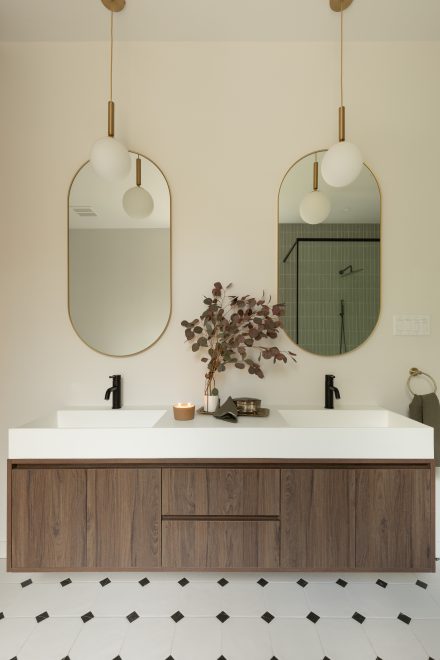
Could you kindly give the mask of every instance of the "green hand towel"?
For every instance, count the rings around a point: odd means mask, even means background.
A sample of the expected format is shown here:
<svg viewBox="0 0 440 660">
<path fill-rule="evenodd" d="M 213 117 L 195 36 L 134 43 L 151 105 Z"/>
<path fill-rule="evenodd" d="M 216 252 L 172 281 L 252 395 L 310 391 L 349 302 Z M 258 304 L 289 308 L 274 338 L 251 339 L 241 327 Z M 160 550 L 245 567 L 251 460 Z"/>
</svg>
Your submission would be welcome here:
<svg viewBox="0 0 440 660">
<path fill-rule="evenodd" d="M 414 420 L 430 426 L 434 428 L 434 450 L 436 465 L 440 467 L 440 403 L 436 393 L 431 393 L 424 395 L 415 395 L 409 407 L 409 417 Z"/>
<path fill-rule="evenodd" d="M 231 397 L 229 397 L 224 404 L 218 408 L 216 412 L 214 413 L 214 417 L 218 419 L 229 422 L 236 423 L 238 418 L 238 411 L 236 406 L 234 402 Z"/>
</svg>

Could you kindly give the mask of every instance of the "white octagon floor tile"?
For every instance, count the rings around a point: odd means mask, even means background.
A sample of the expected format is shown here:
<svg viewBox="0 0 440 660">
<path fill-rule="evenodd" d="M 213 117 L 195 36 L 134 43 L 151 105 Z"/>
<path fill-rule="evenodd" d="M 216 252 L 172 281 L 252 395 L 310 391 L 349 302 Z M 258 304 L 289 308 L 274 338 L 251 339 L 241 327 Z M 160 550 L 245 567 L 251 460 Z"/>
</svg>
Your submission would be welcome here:
<svg viewBox="0 0 440 660">
<path fill-rule="evenodd" d="M 273 653 L 273 655 L 281 660 L 320 660 L 325 656 L 317 633 L 316 626 L 307 619 L 289 618 L 275 619 L 269 626 L 269 632 Z"/>
<path fill-rule="evenodd" d="M 366 633 L 377 655 L 384 660 L 426 660 L 426 653 L 411 631 L 410 626 L 398 620 L 388 619 L 367 619 L 363 625 Z"/>
<path fill-rule="evenodd" d="M 349 619 L 322 619 L 316 624 L 317 632 L 320 638 L 326 656 L 335 660 L 376 660 L 376 654 L 363 629 L 363 625 L 351 618 Z"/>
<path fill-rule="evenodd" d="M 221 654 L 221 627 L 226 624 L 222 624 L 215 618 L 185 618 L 175 625 L 175 631 L 174 640 L 172 648 L 172 656 L 178 660 L 217 660 Z"/>
<path fill-rule="evenodd" d="M 221 625 L 221 645 L 222 655 L 229 660 L 267 660 L 272 657 L 270 637 L 268 628 L 272 624 L 268 624 L 261 619 L 253 618 L 231 618 Z"/>
<path fill-rule="evenodd" d="M 138 660 L 143 657 L 146 660 L 165 660 L 171 653 L 176 625 L 170 618 L 140 618 L 130 625 L 126 634 L 120 653 L 123 660 Z"/>
<path fill-rule="evenodd" d="M 36 626 L 24 645 L 22 649 L 18 653 L 20 660 L 59 660 L 67 656 L 71 647 L 78 636 L 84 623 L 78 618 L 49 618 Z"/>
</svg>

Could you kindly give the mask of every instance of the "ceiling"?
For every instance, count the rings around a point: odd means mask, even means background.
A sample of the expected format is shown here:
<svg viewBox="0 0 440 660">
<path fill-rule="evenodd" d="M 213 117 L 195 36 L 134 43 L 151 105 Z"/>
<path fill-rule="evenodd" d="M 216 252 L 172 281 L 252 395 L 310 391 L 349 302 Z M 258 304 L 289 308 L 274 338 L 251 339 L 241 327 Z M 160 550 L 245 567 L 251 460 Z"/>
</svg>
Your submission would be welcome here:
<svg viewBox="0 0 440 660">
<path fill-rule="evenodd" d="M 337 37 L 338 15 L 329 9 L 329 0 L 127 0 L 126 8 L 118 15 L 115 25 L 115 37 L 120 40 L 137 41 L 331 41 Z M 108 36 L 107 11 L 99 0 L 0 0 L 0 41 L 86 41 L 105 40 Z M 440 39 L 440 0 L 355 0 L 346 13 L 346 39 L 356 41 L 427 41 Z"/>
</svg>

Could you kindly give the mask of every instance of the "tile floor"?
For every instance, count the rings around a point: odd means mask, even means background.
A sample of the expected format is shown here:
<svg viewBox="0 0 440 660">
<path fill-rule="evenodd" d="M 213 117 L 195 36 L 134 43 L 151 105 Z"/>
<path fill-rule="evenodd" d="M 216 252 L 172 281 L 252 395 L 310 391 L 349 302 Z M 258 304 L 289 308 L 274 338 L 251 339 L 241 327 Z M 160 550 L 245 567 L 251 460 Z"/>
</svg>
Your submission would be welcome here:
<svg viewBox="0 0 440 660">
<path fill-rule="evenodd" d="M 0 660 L 417 660 L 440 659 L 440 574 L 294 574 L 141 574 L 126 573 L 61 575 L 49 573 L 27 575 L 6 573 L 4 560 L 0 560 Z"/>
</svg>

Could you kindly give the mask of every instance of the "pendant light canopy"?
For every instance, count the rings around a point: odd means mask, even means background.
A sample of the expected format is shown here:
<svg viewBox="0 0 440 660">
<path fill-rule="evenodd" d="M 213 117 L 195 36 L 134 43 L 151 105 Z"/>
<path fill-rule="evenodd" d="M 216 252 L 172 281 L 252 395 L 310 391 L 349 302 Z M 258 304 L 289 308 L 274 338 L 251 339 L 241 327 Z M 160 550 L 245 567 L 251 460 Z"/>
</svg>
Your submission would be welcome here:
<svg viewBox="0 0 440 660">
<path fill-rule="evenodd" d="M 113 100 L 113 14 L 122 10 L 125 5 L 125 0 L 101 0 L 105 7 L 110 10 L 111 16 L 110 41 L 110 99 L 108 102 L 108 136 L 98 139 L 94 144 L 91 151 L 90 160 L 93 168 L 97 174 L 108 180 L 115 180 L 125 177 L 129 172 L 131 163 L 129 153 L 125 146 L 119 142 L 114 137 L 114 126 L 115 108 Z"/>
<path fill-rule="evenodd" d="M 309 224 L 318 224 L 326 220 L 331 210 L 331 205 L 327 196 L 318 190 L 318 167 L 317 154 L 315 154 L 315 161 L 313 164 L 313 191 L 307 194 L 303 199 L 300 205 L 299 212 L 303 221 Z"/>
<path fill-rule="evenodd" d="M 335 144 L 326 152 L 321 165 L 321 171 L 323 179 L 331 186 L 336 187 L 343 187 L 348 185 L 354 181 L 359 175 L 362 169 L 363 161 L 361 153 L 358 147 L 352 143 L 345 141 L 345 108 L 343 102 L 343 14 L 344 10 L 351 2 L 347 3 L 347 0 L 331 0 L 331 8 L 340 12 L 340 84 L 341 104 L 339 110 L 339 142 Z M 335 7 L 338 2 L 339 8 Z"/>
<path fill-rule="evenodd" d="M 136 160 L 136 186 L 126 191 L 123 197 L 123 208 L 130 217 L 134 219 L 143 219 L 151 214 L 154 208 L 154 202 L 150 193 L 141 186 L 141 160 L 139 154 Z"/>
</svg>

